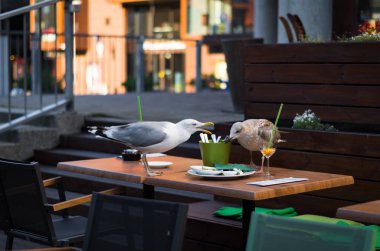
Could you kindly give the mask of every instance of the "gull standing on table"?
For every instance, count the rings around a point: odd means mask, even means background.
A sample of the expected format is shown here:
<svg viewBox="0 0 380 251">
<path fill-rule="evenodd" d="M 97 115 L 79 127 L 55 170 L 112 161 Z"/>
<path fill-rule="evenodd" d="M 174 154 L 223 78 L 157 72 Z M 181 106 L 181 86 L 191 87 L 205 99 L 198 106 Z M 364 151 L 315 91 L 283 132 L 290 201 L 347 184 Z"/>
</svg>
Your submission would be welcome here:
<svg viewBox="0 0 380 251">
<path fill-rule="evenodd" d="M 193 119 L 186 119 L 177 123 L 165 122 L 146 121 L 117 126 L 105 127 L 89 127 L 89 132 L 101 137 L 121 143 L 131 148 L 139 150 L 142 154 L 142 160 L 148 175 L 151 176 L 159 175 L 163 172 L 156 172 L 150 169 L 146 157 L 146 153 L 160 153 L 168 151 L 183 143 L 189 139 L 192 134 L 198 131 L 205 132 L 211 134 L 211 133 L 203 127 L 206 127 L 215 125 L 211 122 L 207 122 L 203 123 Z"/>
<path fill-rule="evenodd" d="M 252 151 L 260 151 L 260 145 L 264 142 L 269 142 L 270 138 L 273 128 L 273 123 L 265 119 L 250 119 L 242 122 L 237 122 L 233 124 L 230 130 L 230 135 L 228 136 L 228 140 L 232 140 L 237 139 L 240 145 L 242 146 L 250 152 L 250 167 L 253 168 L 258 167 L 254 163 L 252 157 Z M 281 142 L 280 137 L 280 133 L 276 128 L 275 132 L 273 136 L 273 144 Z"/>
</svg>

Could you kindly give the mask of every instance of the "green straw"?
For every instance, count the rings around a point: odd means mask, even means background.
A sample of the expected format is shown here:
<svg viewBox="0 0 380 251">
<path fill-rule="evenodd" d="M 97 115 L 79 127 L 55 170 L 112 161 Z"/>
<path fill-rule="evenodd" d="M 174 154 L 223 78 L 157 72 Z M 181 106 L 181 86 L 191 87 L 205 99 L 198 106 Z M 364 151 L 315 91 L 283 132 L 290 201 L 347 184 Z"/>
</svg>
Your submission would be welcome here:
<svg viewBox="0 0 380 251">
<path fill-rule="evenodd" d="M 270 139 L 268 144 L 268 148 L 270 148 L 272 145 L 273 136 L 277 127 L 277 125 L 281 112 L 283 107 L 283 103 L 282 102 L 278 111 L 277 117 L 276 118 L 275 123 L 273 127 L 272 132 L 270 136 Z"/>
<path fill-rule="evenodd" d="M 142 114 L 141 104 L 140 100 L 140 96 L 137 96 L 138 109 L 139 115 L 139 121 L 143 121 Z"/>
</svg>

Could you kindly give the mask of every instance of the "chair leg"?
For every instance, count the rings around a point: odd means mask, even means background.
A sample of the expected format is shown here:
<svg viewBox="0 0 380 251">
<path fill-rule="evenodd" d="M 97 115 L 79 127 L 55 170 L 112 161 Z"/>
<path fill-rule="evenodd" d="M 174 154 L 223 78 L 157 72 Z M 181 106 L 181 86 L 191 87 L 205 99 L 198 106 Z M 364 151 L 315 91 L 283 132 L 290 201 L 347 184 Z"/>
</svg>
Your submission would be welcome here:
<svg viewBox="0 0 380 251">
<path fill-rule="evenodd" d="M 6 246 L 6 250 L 12 250 L 14 237 L 10 235 L 7 235 Z"/>
</svg>

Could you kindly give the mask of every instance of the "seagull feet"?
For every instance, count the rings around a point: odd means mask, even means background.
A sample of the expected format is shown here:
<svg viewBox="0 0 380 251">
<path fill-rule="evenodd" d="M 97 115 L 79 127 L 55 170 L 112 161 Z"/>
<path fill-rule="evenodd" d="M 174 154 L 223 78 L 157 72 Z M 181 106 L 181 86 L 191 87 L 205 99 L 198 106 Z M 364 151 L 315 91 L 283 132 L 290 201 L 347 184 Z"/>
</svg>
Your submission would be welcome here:
<svg viewBox="0 0 380 251">
<path fill-rule="evenodd" d="M 146 158 L 146 154 L 142 154 L 142 161 L 144 165 L 144 167 L 146 171 L 148 176 L 152 177 L 153 176 L 159 176 L 163 174 L 163 172 L 161 171 L 156 171 L 152 170 L 149 166 Z"/>
<path fill-rule="evenodd" d="M 149 168 L 150 169 L 146 169 L 148 176 L 152 177 L 155 176 L 159 176 L 163 174 L 163 172 L 159 171 L 154 171 Z"/>
</svg>

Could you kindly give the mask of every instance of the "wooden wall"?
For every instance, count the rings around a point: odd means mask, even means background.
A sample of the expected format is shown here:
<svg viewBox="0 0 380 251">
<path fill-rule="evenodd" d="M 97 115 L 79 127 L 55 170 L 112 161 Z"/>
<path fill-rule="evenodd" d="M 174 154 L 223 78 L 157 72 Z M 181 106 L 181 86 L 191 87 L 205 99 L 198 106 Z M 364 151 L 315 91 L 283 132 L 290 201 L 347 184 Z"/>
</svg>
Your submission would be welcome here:
<svg viewBox="0 0 380 251">
<path fill-rule="evenodd" d="M 310 193 L 306 195 L 290 196 L 269 202 L 281 206 L 294 206 L 303 213 L 316 213 L 333 216 L 337 207 L 380 198 L 380 43 L 339 43 L 323 44 L 312 44 L 253 45 L 246 47 L 245 66 L 245 118 L 266 118 L 274 121 L 280 103 L 285 103 L 280 122 L 280 129 L 285 132 L 281 136 L 288 141 L 281 145 L 278 151 L 271 159 L 273 165 L 289 168 L 354 175 L 355 184 L 350 186 Z M 311 109 L 321 118 L 322 122 L 333 124 L 340 131 L 334 132 L 292 129 L 292 121 L 297 113 L 301 114 L 307 109 Z M 232 161 L 248 163 L 249 155 L 247 151 L 236 144 L 232 151 Z M 219 125 L 218 130 L 228 134 L 230 124 Z M 260 157 L 258 153 L 255 158 L 258 164 Z"/>
</svg>

